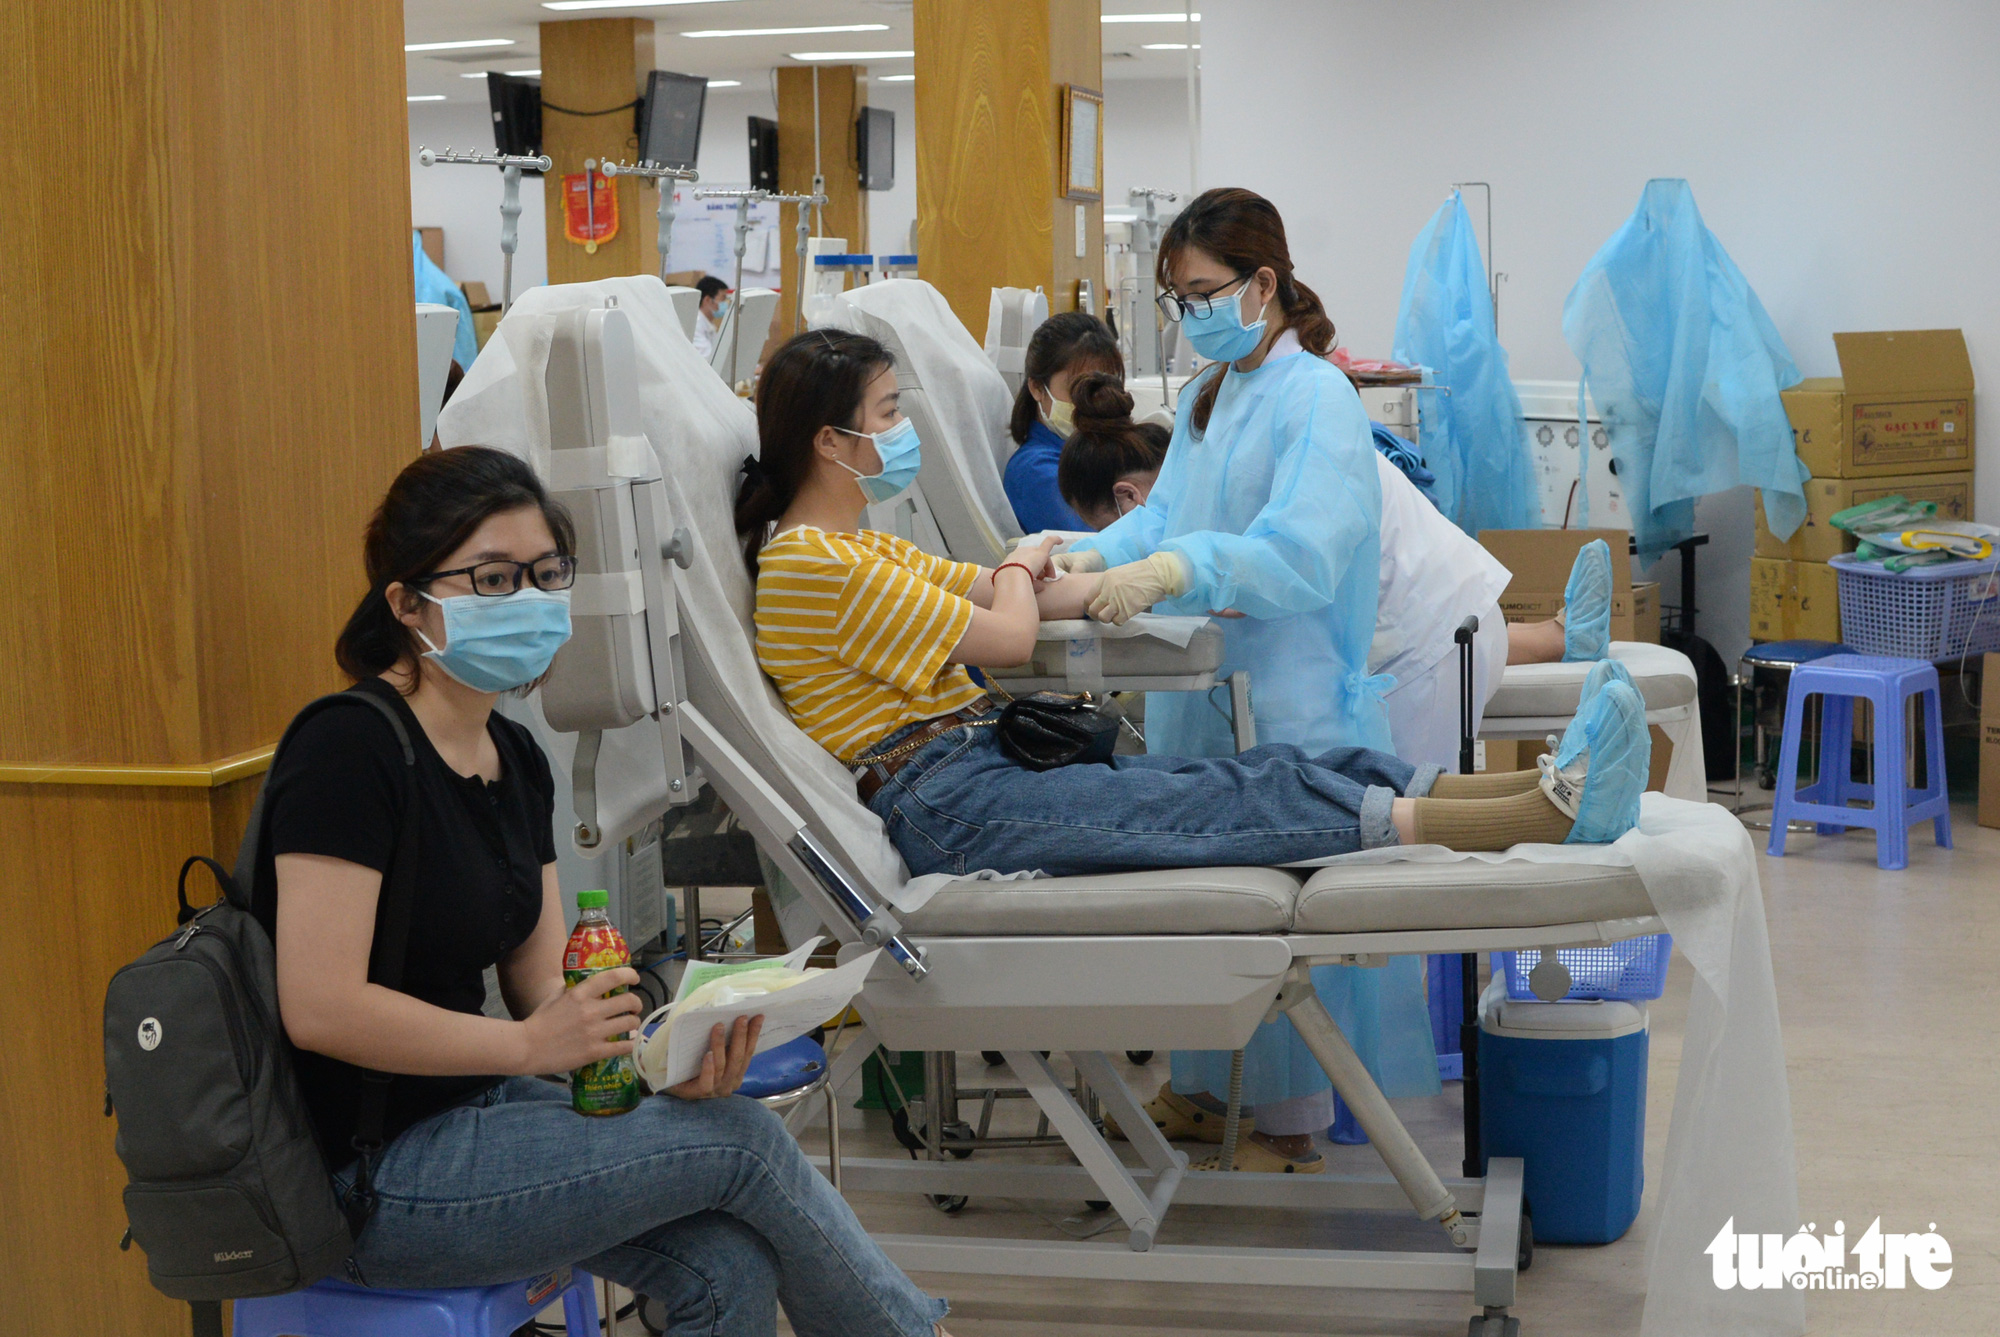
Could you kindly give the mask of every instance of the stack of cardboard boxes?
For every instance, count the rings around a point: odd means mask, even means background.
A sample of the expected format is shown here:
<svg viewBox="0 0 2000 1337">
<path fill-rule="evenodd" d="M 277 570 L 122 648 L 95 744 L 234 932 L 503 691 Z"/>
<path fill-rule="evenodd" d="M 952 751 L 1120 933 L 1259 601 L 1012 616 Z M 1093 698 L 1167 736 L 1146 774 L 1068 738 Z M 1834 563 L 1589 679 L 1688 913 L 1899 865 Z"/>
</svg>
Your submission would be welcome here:
<svg viewBox="0 0 2000 1337">
<path fill-rule="evenodd" d="M 1837 574 L 1829 559 L 1858 546 L 1855 537 L 1831 526 L 1831 517 L 1841 510 L 1892 495 L 1937 502 L 1939 518 L 1970 519 L 1973 507 L 1973 376 L 1962 333 L 1956 330 L 1834 334 L 1842 377 L 1806 379 L 1783 394 L 1799 458 L 1812 474 L 1806 485 L 1807 519 L 1787 542 L 1771 533 L 1759 501 L 1751 579 L 1751 633 L 1753 640 L 1841 640 Z"/>
</svg>

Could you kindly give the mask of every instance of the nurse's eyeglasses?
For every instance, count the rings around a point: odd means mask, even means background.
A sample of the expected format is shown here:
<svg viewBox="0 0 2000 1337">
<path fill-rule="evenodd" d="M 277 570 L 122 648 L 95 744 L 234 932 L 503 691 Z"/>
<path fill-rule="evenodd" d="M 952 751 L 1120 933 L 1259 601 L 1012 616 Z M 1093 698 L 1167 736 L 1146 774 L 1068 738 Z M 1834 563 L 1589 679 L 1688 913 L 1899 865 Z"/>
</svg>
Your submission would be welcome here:
<svg viewBox="0 0 2000 1337">
<path fill-rule="evenodd" d="M 503 597 L 519 592 L 525 580 L 544 593 L 571 589 L 575 578 L 575 558 L 565 555 L 549 555 L 528 563 L 499 559 L 482 562 L 467 567 L 435 572 L 417 578 L 410 583 L 424 585 L 452 576 L 464 574 L 470 576 L 473 594 L 488 597 Z"/>
<path fill-rule="evenodd" d="M 1211 312 L 1215 301 L 1229 289 L 1238 287 L 1256 274 L 1254 270 L 1239 274 L 1236 278 L 1207 293 L 1194 293 L 1183 297 L 1170 292 L 1161 293 L 1156 299 L 1159 309 L 1168 321 L 1178 323 L 1188 314 L 1205 319 Z"/>
</svg>

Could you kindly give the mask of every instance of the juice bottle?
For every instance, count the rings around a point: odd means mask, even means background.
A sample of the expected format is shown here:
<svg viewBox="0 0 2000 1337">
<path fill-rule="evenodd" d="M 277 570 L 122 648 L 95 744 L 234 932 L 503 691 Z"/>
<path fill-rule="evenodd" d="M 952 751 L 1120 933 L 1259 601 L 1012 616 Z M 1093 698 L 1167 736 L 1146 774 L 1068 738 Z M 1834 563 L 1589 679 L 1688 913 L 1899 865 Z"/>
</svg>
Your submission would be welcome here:
<svg viewBox="0 0 2000 1337">
<path fill-rule="evenodd" d="M 603 890 L 589 890 L 578 893 L 579 919 L 564 951 L 565 986 L 572 987 L 600 972 L 630 964 L 629 948 L 605 911 L 609 894 Z M 573 1108 L 582 1115 L 614 1117 L 637 1107 L 641 1096 L 635 1063 L 628 1052 L 591 1063 L 572 1072 Z M 614 994 L 628 992 L 622 986 Z"/>
</svg>

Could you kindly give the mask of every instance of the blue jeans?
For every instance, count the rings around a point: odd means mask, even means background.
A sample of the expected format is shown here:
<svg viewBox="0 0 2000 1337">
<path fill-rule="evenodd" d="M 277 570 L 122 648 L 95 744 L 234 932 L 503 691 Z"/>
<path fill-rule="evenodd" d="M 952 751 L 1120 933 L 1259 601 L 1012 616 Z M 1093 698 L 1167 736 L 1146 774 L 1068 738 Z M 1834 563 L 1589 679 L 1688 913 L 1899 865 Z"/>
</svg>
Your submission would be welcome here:
<svg viewBox="0 0 2000 1337">
<path fill-rule="evenodd" d="M 1394 797 L 1427 795 L 1440 770 L 1365 748 L 1337 748 L 1315 757 L 1292 745 L 1272 744 L 1227 757 L 1115 756 L 1110 765 L 1083 764 L 1036 773 L 1003 753 L 995 726 L 948 731 L 911 755 L 869 802 L 913 874 L 1038 870 L 1057 876 L 1165 868 L 1281 864 L 1398 843 L 1389 808 Z M 886 750 L 917 724 L 885 738 L 873 751 Z"/>
<path fill-rule="evenodd" d="M 383 1152 L 375 1176 L 380 1204 L 357 1242 L 352 1264 L 365 1284 L 401 1289 L 502 1284 L 571 1264 L 663 1301 L 674 1337 L 774 1334 L 779 1303 L 801 1337 L 929 1337 L 947 1307 L 913 1285 L 867 1236 L 846 1203 L 811 1166 L 776 1115 L 745 1097 L 689 1102 L 655 1095 L 624 1116 L 592 1119 L 572 1112 L 568 1088 L 536 1078 L 510 1078 L 476 1098 L 403 1131 Z M 335 1177 L 339 1189 L 351 1182 L 353 1166 Z"/>
</svg>

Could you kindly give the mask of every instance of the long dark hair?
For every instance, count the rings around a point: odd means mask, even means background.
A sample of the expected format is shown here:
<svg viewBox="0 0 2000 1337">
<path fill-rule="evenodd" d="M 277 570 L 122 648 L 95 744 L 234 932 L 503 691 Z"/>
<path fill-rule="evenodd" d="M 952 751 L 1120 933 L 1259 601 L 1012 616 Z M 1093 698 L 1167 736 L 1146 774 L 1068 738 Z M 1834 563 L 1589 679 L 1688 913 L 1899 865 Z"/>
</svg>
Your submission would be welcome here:
<svg viewBox="0 0 2000 1337">
<path fill-rule="evenodd" d="M 814 438 L 823 426 L 857 427 L 867 386 L 881 372 L 893 367 L 893 358 L 878 340 L 841 329 L 803 332 L 784 343 L 767 362 L 759 380 L 757 396 L 759 456 L 745 460 L 734 512 L 735 526 L 752 580 L 758 573 L 757 554 L 766 541 L 767 528 L 789 508 L 811 471 Z"/>
<path fill-rule="evenodd" d="M 1054 315 L 1039 325 L 1027 344 L 1023 382 L 1017 394 L 1010 422 L 1010 434 L 1017 444 L 1025 443 L 1037 420 L 1039 406 L 1030 389 L 1035 384 L 1047 389 L 1048 383 L 1064 370 L 1106 372 L 1122 376 L 1124 365 L 1115 335 L 1105 323 L 1087 312 L 1073 311 Z"/>
<path fill-rule="evenodd" d="M 1294 331 L 1304 351 L 1322 357 L 1333 347 L 1336 331 L 1318 295 L 1294 276 L 1282 219 L 1272 203 L 1243 188 L 1216 188 L 1203 192 L 1172 221 L 1162 238 L 1156 264 L 1156 278 L 1162 289 L 1168 287 L 1173 266 L 1188 249 L 1200 249 L 1239 274 L 1269 267 L 1277 277 L 1277 298 L 1283 314 L 1283 327 Z M 1205 431 L 1225 371 L 1206 377 L 1192 410 L 1191 425 L 1196 432 Z"/>
<path fill-rule="evenodd" d="M 1058 489 L 1069 506 L 1078 512 L 1114 509 L 1116 482 L 1135 473 L 1158 472 L 1166 455 L 1171 434 L 1155 423 L 1136 423 L 1131 416 L 1135 403 L 1118 378 L 1098 372 L 1078 378 L 1071 386 L 1075 430 L 1062 449 L 1057 475 Z"/>
<path fill-rule="evenodd" d="M 412 630 L 400 621 L 385 592 L 391 584 L 413 585 L 423 576 L 436 571 L 491 516 L 524 507 L 538 507 L 561 554 L 575 554 L 575 530 L 567 509 L 550 498 L 528 463 L 506 452 L 482 446 L 466 446 L 419 455 L 398 474 L 368 523 L 364 543 L 364 562 L 369 587 L 336 640 L 335 657 L 340 667 L 357 682 L 418 658 L 423 649 Z"/>
</svg>

